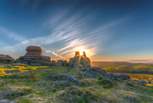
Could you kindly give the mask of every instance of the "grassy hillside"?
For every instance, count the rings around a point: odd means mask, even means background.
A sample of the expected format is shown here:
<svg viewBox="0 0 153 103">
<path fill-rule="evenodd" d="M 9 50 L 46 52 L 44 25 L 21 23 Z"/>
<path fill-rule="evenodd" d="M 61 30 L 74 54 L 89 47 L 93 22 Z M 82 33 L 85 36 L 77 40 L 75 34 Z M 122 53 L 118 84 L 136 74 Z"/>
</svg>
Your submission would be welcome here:
<svg viewBox="0 0 153 103">
<path fill-rule="evenodd" d="M 138 73 L 149 74 L 153 74 L 153 64 L 136 63 L 121 62 L 93 62 L 93 65 L 96 66 L 97 66 L 104 69 L 109 72 L 113 72 L 128 73 Z"/>
<path fill-rule="evenodd" d="M 30 71 L 22 73 L 17 74 L 12 76 L 5 76 L 0 78 L 0 100 L 4 100 L 14 101 L 18 103 L 152 103 L 153 99 L 153 89 L 152 87 L 148 87 L 141 85 L 135 81 L 127 80 L 114 80 L 101 76 L 90 77 L 85 75 L 78 74 L 78 73 L 75 68 L 61 67 L 35 67 L 29 66 L 26 68 L 30 69 L 37 68 L 37 69 Z"/>
</svg>

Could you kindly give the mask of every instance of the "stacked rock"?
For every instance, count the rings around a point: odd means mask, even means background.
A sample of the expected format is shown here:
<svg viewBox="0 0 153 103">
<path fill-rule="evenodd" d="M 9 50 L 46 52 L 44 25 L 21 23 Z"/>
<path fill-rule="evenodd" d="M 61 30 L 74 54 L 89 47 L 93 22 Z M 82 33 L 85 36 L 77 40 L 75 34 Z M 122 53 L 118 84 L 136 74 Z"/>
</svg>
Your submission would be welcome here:
<svg viewBox="0 0 153 103">
<path fill-rule="evenodd" d="M 30 65 L 50 65 L 51 64 L 50 57 L 46 56 L 43 56 L 42 53 L 42 49 L 38 46 L 30 46 L 26 48 L 27 53 L 23 56 L 18 59 L 18 62 Z"/>
<path fill-rule="evenodd" d="M 91 66 L 91 62 L 89 58 L 87 57 L 85 52 L 84 51 L 82 57 L 81 55 L 80 63 L 83 68 L 90 68 Z"/>
<path fill-rule="evenodd" d="M 33 58 L 38 58 L 42 56 L 42 49 L 38 46 L 30 46 L 26 48 L 27 53 L 25 55 L 26 57 Z"/>
<path fill-rule="evenodd" d="M 86 69 L 91 67 L 91 62 L 89 58 L 87 57 L 85 52 L 83 52 L 83 55 L 80 55 L 80 53 L 78 50 L 76 53 L 75 51 L 75 56 L 74 57 L 70 59 L 69 63 L 70 67 L 77 68 L 81 68 Z"/>
<path fill-rule="evenodd" d="M 14 60 L 11 56 L 7 55 L 0 54 L 0 63 L 4 64 L 7 63 L 5 64 L 9 63 L 13 63 L 14 61 Z"/>
</svg>

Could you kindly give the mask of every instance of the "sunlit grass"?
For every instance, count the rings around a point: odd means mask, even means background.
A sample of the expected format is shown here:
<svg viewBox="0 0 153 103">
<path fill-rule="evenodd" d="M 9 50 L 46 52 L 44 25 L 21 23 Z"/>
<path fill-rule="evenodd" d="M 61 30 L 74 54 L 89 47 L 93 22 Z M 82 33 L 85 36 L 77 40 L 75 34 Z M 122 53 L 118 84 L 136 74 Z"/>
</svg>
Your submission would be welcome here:
<svg viewBox="0 0 153 103">
<path fill-rule="evenodd" d="M 65 98 L 69 99 L 70 98 L 74 98 L 78 97 L 79 101 L 83 102 L 83 103 L 87 100 L 84 101 L 84 98 L 91 100 L 87 97 L 93 96 L 97 100 L 104 100 L 109 103 L 150 103 L 153 99 L 153 90 L 151 87 L 145 86 L 140 86 L 134 82 L 131 81 L 109 81 L 112 83 L 112 86 L 108 88 L 104 88 L 105 82 L 98 82 L 99 78 L 79 78 L 79 79 L 83 84 L 75 86 L 77 89 L 74 88 L 74 92 L 77 94 L 68 94 L 67 96 L 67 93 L 71 93 L 71 89 L 68 89 L 72 87 L 75 85 L 66 86 L 60 85 L 59 87 L 55 86 L 55 82 L 58 82 L 58 80 L 53 81 L 51 78 L 45 79 L 49 75 L 55 75 L 64 74 L 70 76 L 77 76 L 77 74 L 76 69 L 67 67 L 68 66 L 26 66 L 21 68 L 12 66 L 12 67 L 6 69 L 12 70 L 19 69 L 24 69 L 28 71 L 26 71 L 17 73 L 15 77 L 15 75 L 9 76 L 3 76 L 0 80 L 0 91 L 11 90 L 12 90 L 18 93 L 18 90 L 29 92 L 26 95 L 17 97 L 13 97 L 17 103 L 56 103 L 60 103 L 55 100 L 55 102 L 53 102 L 53 99 L 59 99 L 60 99 L 65 96 Z M 141 79 L 146 78 L 146 79 L 151 77 L 151 75 L 141 75 L 142 77 L 140 78 L 139 75 L 131 76 L 137 78 Z M 61 96 L 60 93 L 63 93 L 62 97 L 58 98 L 57 95 Z M 81 96 L 81 94 L 84 94 L 84 97 Z M 102 103 L 97 101 L 96 103 Z M 128 82 L 131 84 L 129 85 L 128 86 Z"/>
</svg>

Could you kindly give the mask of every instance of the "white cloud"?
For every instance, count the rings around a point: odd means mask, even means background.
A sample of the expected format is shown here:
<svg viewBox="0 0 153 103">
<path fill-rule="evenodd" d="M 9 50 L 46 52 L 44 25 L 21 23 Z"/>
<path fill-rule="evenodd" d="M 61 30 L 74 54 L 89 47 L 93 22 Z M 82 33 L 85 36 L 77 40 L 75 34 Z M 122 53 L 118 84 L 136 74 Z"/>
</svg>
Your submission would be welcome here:
<svg viewBox="0 0 153 103">
<path fill-rule="evenodd" d="M 50 27 L 52 27 L 52 33 L 51 31 L 49 35 L 39 37 L 28 39 L 27 39 L 14 32 L 7 30 L 6 28 L 0 27 L 0 32 L 2 32 L 6 34 L 9 38 L 13 38 L 14 40 L 18 41 L 18 43 L 14 45 L 8 46 L 3 48 L 2 47 L 3 51 L 12 52 L 12 54 L 16 53 L 18 55 L 23 55 L 24 47 L 25 48 L 30 45 L 36 45 L 44 47 L 49 45 L 49 47 L 47 48 L 46 49 L 45 53 L 51 53 L 54 55 L 59 53 L 61 54 L 65 54 L 73 51 L 74 49 L 75 48 L 84 46 L 87 49 L 93 49 L 91 48 L 101 49 L 101 47 L 97 47 L 100 45 L 98 44 L 103 42 L 100 41 L 104 41 L 109 38 L 110 38 L 110 33 L 108 36 L 107 32 L 111 30 L 111 28 L 125 21 L 128 18 L 122 18 L 111 22 L 106 24 L 103 24 L 96 28 L 92 30 L 89 30 L 85 32 L 83 30 L 84 26 L 88 26 L 87 25 L 84 21 L 85 20 L 89 17 L 88 16 L 84 16 L 76 14 L 77 15 L 74 15 L 62 22 L 61 23 L 53 24 L 51 24 L 56 22 L 50 22 L 50 24 L 45 26 Z M 52 48 L 55 43 L 59 44 L 57 43 L 61 42 L 63 43 L 63 47 L 61 48 L 57 47 Z M 53 29 L 53 26 L 52 25 L 56 25 Z M 49 49 L 50 47 L 51 49 L 50 51 Z M 22 53 L 20 52 L 18 51 L 22 51 Z M 101 45 L 103 45 L 103 44 L 99 44 Z M 62 18 L 57 18 L 60 19 Z M 62 16 L 64 16 L 63 14 Z M 57 19 L 56 21 L 58 21 Z M 22 48 L 23 50 L 21 50 Z M 87 36 L 84 36 L 85 35 Z"/>
</svg>

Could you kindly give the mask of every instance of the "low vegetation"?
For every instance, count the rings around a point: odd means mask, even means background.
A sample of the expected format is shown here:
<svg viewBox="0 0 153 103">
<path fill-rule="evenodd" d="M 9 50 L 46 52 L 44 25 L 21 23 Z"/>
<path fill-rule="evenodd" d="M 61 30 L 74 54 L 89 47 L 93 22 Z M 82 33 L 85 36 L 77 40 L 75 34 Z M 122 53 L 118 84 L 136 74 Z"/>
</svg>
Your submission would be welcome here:
<svg viewBox="0 0 153 103">
<path fill-rule="evenodd" d="M 74 68 L 55 66 L 47 67 L 49 66 L 26 66 L 28 67 L 24 67 L 29 70 L 29 71 L 17 73 L 14 75 L 4 76 L 0 77 L 0 101 L 3 100 L 13 101 L 17 103 L 152 103 L 153 99 L 153 88 L 142 85 L 140 85 L 137 81 L 127 80 L 115 80 L 107 78 L 103 76 L 99 76 L 91 77 L 87 76 L 84 74 L 78 74 L 78 72 Z"/>
<path fill-rule="evenodd" d="M 134 63 L 122 62 L 93 62 L 93 65 L 97 66 L 104 69 L 109 72 L 124 73 L 135 73 L 139 74 L 137 73 L 142 74 L 153 74 L 153 64 L 138 63 Z"/>
</svg>

